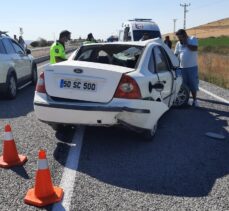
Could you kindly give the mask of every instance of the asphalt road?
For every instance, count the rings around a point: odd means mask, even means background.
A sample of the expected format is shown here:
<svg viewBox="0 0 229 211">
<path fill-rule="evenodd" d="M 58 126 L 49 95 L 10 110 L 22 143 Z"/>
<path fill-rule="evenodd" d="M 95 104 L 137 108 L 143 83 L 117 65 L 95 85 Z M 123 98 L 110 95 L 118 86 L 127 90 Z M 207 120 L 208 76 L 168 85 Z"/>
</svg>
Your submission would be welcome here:
<svg viewBox="0 0 229 211">
<path fill-rule="evenodd" d="M 34 178 L 37 167 L 37 157 L 39 149 L 46 149 L 48 161 L 54 185 L 61 184 L 63 174 L 67 169 L 71 170 L 66 183 L 74 182 L 70 185 L 69 190 L 65 190 L 67 203 L 58 209 L 54 206 L 46 207 L 40 210 L 99 210 L 218 210 L 229 210 L 229 106 L 225 103 L 221 102 L 201 91 L 199 95 L 200 109 L 190 107 L 182 109 L 171 109 L 161 119 L 157 133 L 152 142 L 147 142 L 140 136 L 130 131 L 119 128 L 109 128 L 83 127 L 61 131 L 57 133 L 45 124 L 38 121 L 35 116 L 33 108 L 34 87 L 30 85 L 19 91 L 18 98 L 10 102 L 0 98 L 0 140 L 3 140 L 4 124 L 11 123 L 15 140 L 19 153 L 28 156 L 28 162 L 22 167 L 16 167 L 9 169 L 0 169 L 0 211 L 27 210 L 39 210 L 38 208 L 24 204 L 23 199 L 28 189 L 34 185 Z M 228 91 L 201 81 L 201 87 L 229 101 Z M 207 137 L 205 132 L 216 132 L 226 136 L 226 140 L 218 140 Z M 68 152 L 72 153 L 73 162 L 69 165 L 67 160 Z M 80 152 L 78 143 L 80 139 L 82 147 Z M 2 144 L 0 149 L 2 153 Z M 74 178 L 70 178 L 73 174 Z"/>
</svg>

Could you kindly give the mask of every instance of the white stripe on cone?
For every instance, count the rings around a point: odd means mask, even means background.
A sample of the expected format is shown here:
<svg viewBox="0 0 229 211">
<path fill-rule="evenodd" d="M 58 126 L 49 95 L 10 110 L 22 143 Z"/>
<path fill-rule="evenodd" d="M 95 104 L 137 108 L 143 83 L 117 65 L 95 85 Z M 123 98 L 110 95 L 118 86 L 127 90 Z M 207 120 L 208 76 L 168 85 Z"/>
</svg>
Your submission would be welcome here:
<svg viewBox="0 0 229 211">
<path fill-rule="evenodd" d="M 5 132 L 4 135 L 4 140 L 7 141 L 12 141 L 13 139 L 13 137 L 12 132 Z"/>
<path fill-rule="evenodd" d="M 47 159 L 39 159 L 38 162 L 38 170 L 41 170 L 48 169 L 48 164 Z"/>
</svg>

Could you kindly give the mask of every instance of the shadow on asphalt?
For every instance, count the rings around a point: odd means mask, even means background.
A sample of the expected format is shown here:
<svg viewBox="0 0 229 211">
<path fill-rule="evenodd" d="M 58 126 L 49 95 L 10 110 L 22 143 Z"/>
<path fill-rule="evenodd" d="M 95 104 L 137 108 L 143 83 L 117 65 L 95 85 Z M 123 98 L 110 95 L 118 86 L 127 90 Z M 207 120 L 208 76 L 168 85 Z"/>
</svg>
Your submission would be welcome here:
<svg viewBox="0 0 229 211">
<path fill-rule="evenodd" d="M 208 100 L 200 98 L 197 99 L 200 101 L 206 102 L 219 105 L 228 106 L 229 106 L 229 104 L 227 103 L 222 102 L 220 101 L 212 100 Z"/>
<path fill-rule="evenodd" d="M 161 119 L 156 136 L 152 142 L 146 142 L 138 136 L 135 133 L 117 128 L 96 128 L 90 127 L 86 128 L 79 166 L 79 171 L 108 184 L 126 189 L 148 193 L 170 195 L 188 197 L 200 197 L 208 195 L 217 179 L 223 177 L 229 173 L 229 140 L 218 140 L 209 138 L 204 134 L 209 131 L 216 132 L 221 131 L 228 136 L 227 132 L 223 127 L 227 126 L 227 122 L 211 115 L 208 110 L 200 109 L 196 109 L 191 107 L 187 109 L 172 109 Z M 225 116 L 225 113 L 218 110 L 213 111 L 219 116 Z"/>
<path fill-rule="evenodd" d="M 61 165 L 65 165 L 65 163 L 67 159 L 68 153 L 71 146 L 69 144 L 71 143 L 75 130 L 75 128 L 70 127 L 66 127 L 62 129 L 57 131 L 55 135 L 57 139 L 60 142 L 57 142 L 57 147 L 55 149 L 54 153 L 54 157 Z"/>
<path fill-rule="evenodd" d="M 33 111 L 33 102 L 35 86 L 29 85 L 28 86 L 19 91 L 17 96 L 16 99 L 12 100 L 10 100 L 4 99 L 1 95 L 0 100 L 0 119 L 13 118 L 19 117 L 21 116 L 25 116 L 32 111 Z"/>
<path fill-rule="evenodd" d="M 30 179 L 30 178 L 25 169 L 23 166 L 16 166 L 18 167 L 14 167 L 9 170 L 11 170 L 17 174 L 21 177 L 23 177 L 25 179 Z"/>
</svg>

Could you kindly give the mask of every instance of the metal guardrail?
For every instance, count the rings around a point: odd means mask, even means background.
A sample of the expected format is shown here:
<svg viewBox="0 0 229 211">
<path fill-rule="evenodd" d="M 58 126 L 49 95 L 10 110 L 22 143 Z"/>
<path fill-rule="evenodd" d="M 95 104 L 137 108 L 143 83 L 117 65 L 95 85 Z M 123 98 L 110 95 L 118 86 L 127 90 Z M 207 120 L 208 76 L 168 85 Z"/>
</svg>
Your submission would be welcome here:
<svg viewBox="0 0 229 211">
<path fill-rule="evenodd" d="M 34 60 L 36 64 L 41 63 L 45 61 L 49 60 L 50 56 L 48 54 L 47 56 L 43 56 L 38 58 L 35 58 Z M 66 50 L 66 53 L 70 53 L 76 50 L 78 48 L 76 47 Z"/>
</svg>

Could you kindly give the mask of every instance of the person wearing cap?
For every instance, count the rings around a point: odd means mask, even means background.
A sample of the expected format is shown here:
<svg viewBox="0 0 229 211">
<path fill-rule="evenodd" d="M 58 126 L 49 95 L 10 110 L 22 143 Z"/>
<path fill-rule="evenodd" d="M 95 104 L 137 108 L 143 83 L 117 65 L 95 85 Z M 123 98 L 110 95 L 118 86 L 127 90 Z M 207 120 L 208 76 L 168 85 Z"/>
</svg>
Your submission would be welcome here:
<svg viewBox="0 0 229 211">
<path fill-rule="evenodd" d="M 184 84 L 186 84 L 190 90 L 192 94 L 193 100 L 192 105 L 195 107 L 199 107 L 199 105 L 197 101 L 197 91 L 199 90 L 198 85 L 199 87 L 198 70 L 197 52 L 198 48 L 198 42 L 197 38 L 193 37 L 189 37 L 184 29 L 179 29 L 176 33 L 176 35 L 179 41 L 177 42 L 174 53 L 178 58 L 180 62 L 180 67 L 182 74 Z"/>
<path fill-rule="evenodd" d="M 53 64 L 67 60 L 66 54 L 65 51 L 65 44 L 69 39 L 70 41 L 71 33 L 69 31 L 65 30 L 61 32 L 59 36 L 59 40 L 53 43 L 50 49 L 50 63 Z"/>
<path fill-rule="evenodd" d="M 96 40 L 94 38 L 92 33 L 89 33 L 87 37 L 86 41 L 83 42 L 83 44 L 97 43 L 96 42 Z"/>
</svg>

